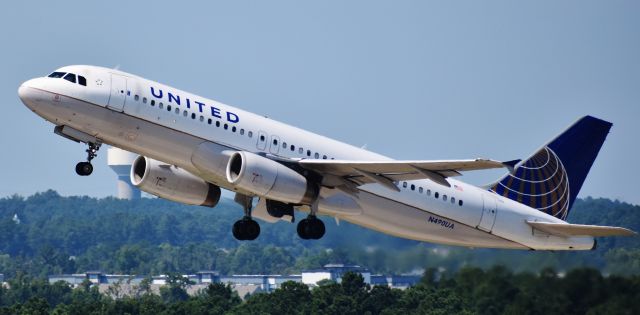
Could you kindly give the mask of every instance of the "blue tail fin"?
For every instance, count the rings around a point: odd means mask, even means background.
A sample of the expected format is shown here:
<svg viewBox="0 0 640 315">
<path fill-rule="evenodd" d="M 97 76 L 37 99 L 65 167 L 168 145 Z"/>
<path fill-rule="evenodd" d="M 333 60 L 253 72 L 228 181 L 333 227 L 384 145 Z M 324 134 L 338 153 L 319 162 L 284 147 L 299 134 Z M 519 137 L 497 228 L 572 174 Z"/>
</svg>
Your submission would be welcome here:
<svg viewBox="0 0 640 315">
<path fill-rule="evenodd" d="M 564 132 L 543 147 L 530 157 L 514 166 L 513 172 L 502 178 L 489 189 L 496 193 L 559 218 L 565 220 L 602 145 L 612 125 L 608 122 L 591 116 L 585 116 L 572 125 Z"/>
</svg>

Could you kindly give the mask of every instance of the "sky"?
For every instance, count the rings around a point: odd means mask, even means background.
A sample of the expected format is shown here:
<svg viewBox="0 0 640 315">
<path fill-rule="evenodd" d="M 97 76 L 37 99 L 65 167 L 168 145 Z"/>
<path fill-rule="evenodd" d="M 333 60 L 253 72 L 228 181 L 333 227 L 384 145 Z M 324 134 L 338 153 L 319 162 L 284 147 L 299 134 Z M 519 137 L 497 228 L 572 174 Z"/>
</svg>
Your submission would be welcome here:
<svg viewBox="0 0 640 315">
<path fill-rule="evenodd" d="M 605 197 L 640 204 L 637 182 L 640 172 L 636 164 L 640 148 L 640 1 L 602 1 L 166 1 L 14 1 L 6 3 L 0 13 L 0 66 L 0 95 L 3 112 L 0 128 L 0 160 L 5 178 L 0 183 L 0 197 L 17 194 L 25 196 L 52 188 L 63 195 L 110 196 L 116 194 L 116 175 L 107 167 L 105 148 L 94 162 L 94 174 L 88 177 L 75 176 L 74 165 L 85 158 L 85 147 L 53 134 L 53 126 L 28 110 L 20 101 L 16 91 L 21 82 L 46 74 L 63 65 L 86 64 L 117 68 L 330 137 L 398 159 L 461 159 L 481 157 L 502 160 L 525 158 L 581 116 L 590 115 L 611 121 L 614 125 L 579 195 Z M 499 177 L 500 171 L 467 173 L 460 179 L 482 185 Z"/>
</svg>

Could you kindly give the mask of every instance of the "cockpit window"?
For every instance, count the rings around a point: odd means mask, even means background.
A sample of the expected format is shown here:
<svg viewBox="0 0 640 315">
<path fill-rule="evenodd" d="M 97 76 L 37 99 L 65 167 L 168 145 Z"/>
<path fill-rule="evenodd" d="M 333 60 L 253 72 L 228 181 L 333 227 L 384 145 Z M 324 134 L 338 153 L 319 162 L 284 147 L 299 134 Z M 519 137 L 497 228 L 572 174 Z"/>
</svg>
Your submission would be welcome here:
<svg viewBox="0 0 640 315">
<path fill-rule="evenodd" d="M 78 83 L 83 86 L 84 86 L 88 85 L 86 83 L 86 78 L 82 76 L 78 76 Z"/>
<path fill-rule="evenodd" d="M 53 78 L 60 78 L 62 77 L 67 73 L 63 72 L 55 72 L 51 73 L 48 77 Z"/>
<path fill-rule="evenodd" d="M 68 74 L 64 76 L 64 79 L 73 83 L 76 83 L 76 75 L 71 73 L 68 73 Z"/>
</svg>

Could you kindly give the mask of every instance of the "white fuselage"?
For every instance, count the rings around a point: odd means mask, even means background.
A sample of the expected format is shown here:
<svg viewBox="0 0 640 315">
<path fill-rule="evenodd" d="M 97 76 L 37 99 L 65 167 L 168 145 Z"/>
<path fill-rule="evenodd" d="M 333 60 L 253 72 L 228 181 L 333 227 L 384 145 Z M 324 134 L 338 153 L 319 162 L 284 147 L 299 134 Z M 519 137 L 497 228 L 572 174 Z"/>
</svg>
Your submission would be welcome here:
<svg viewBox="0 0 640 315">
<path fill-rule="evenodd" d="M 194 151 L 205 142 L 223 153 L 227 151 L 247 151 L 294 159 L 388 160 L 387 157 L 226 105 L 121 71 L 91 66 L 68 66 L 56 71 L 72 72 L 86 77 L 88 82 L 85 86 L 54 78 L 38 78 L 25 82 L 19 89 L 20 97 L 31 110 L 56 125 L 65 125 L 91 135 L 105 143 L 183 168 L 213 184 L 229 190 L 236 191 L 221 172 L 204 172 L 194 166 Z M 451 184 L 450 188 L 428 180 L 419 180 L 397 183 L 401 191 L 395 191 L 378 184 L 368 184 L 359 187 L 358 198 L 352 199 L 357 205 L 348 205 L 338 202 L 319 204 L 319 212 L 375 230 L 405 238 L 436 243 L 475 247 L 563 250 L 591 249 L 595 241 L 592 237 L 560 237 L 535 231 L 524 221 L 564 222 L 559 219 L 486 190 L 452 179 L 447 179 Z M 325 198 L 341 193 L 336 189 L 322 188 L 319 195 Z"/>
</svg>

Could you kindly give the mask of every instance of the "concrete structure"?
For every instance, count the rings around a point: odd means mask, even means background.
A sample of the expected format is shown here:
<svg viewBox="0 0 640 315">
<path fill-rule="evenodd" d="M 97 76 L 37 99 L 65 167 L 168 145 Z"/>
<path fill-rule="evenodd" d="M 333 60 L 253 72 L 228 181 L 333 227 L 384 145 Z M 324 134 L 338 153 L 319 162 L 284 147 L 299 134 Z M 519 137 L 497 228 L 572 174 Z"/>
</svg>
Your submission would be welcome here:
<svg viewBox="0 0 640 315">
<path fill-rule="evenodd" d="M 288 281 L 301 282 L 311 287 L 317 286 L 318 281 L 331 280 L 340 283 L 345 272 L 358 272 L 363 276 L 364 282 L 373 286 L 378 285 L 404 289 L 417 283 L 421 277 L 417 275 L 372 275 L 368 269 L 357 265 L 327 264 L 322 268 L 304 271 L 299 275 L 220 275 L 214 271 L 201 271 L 191 275 L 182 275 L 194 284 L 189 286 L 187 290 L 188 294 L 195 294 L 200 290 L 204 289 L 211 283 L 220 283 L 229 284 L 243 299 L 247 293 L 252 294 L 259 292 L 270 292 L 281 287 L 282 283 Z M 100 292 L 113 294 L 114 290 L 109 288 L 115 285 L 122 294 L 131 295 L 139 293 L 141 281 L 146 277 L 133 275 L 112 275 L 97 271 L 89 271 L 83 274 L 49 275 L 49 282 L 65 281 L 71 285 L 76 286 L 87 280 L 99 287 Z M 151 276 L 151 291 L 159 294 L 159 288 L 167 284 L 168 275 Z"/>
<path fill-rule="evenodd" d="M 347 272 L 356 272 L 361 274 L 364 278 L 364 282 L 370 284 L 371 282 L 371 272 L 367 269 L 357 265 L 331 264 L 323 265 L 323 268 L 310 270 L 306 270 L 302 272 L 302 283 L 312 286 L 316 286 L 319 281 L 326 280 L 331 280 L 340 283 L 342 279 L 342 275 Z"/>
<path fill-rule="evenodd" d="M 141 193 L 139 189 L 131 184 L 130 177 L 130 172 L 131 166 L 137 155 L 133 153 L 114 147 L 110 147 L 107 152 L 107 158 L 109 167 L 118 175 L 117 186 L 118 192 L 117 197 L 120 199 L 138 199 L 141 197 Z"/>
</svg>

